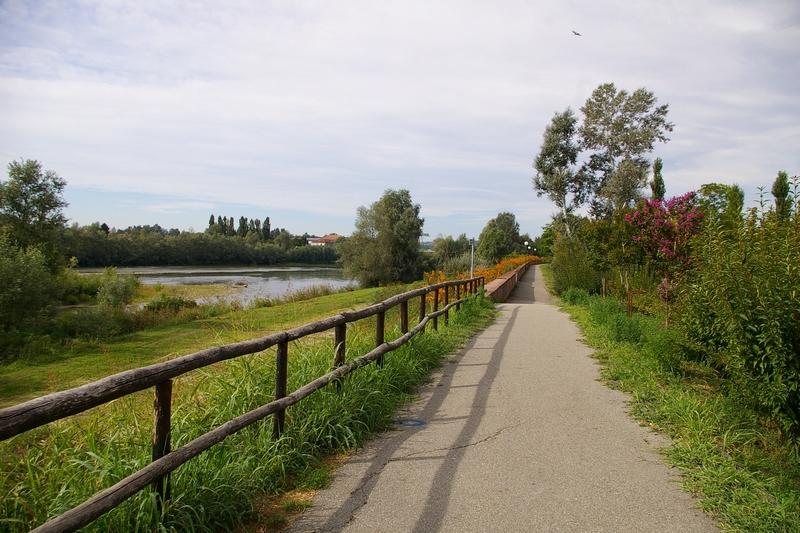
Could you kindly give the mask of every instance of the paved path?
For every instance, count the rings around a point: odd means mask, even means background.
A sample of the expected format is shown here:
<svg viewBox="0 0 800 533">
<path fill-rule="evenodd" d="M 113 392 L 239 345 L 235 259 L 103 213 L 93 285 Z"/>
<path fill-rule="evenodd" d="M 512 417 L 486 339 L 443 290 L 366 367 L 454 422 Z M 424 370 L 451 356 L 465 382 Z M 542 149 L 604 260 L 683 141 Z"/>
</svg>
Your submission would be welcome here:
<svg viewBox="0 0 800 533">
<path fill-rule="evenodd" d="M 588 347 L 579 341 L 580 332 L 568 317 L 551 304 L 537 267 L 528 271 L 507 303 L 498 306 L 502 314 L 494 324 L 475 337 L 421 391 L 420 398 L 400 414 L 406 424 L 373 440 L 338 470 L 330 487 L 316 495 L 312 506 L 295 523 L 291 532 L 546 532 L 716 532 L 713 521 L 695 508 L 691 497 L 678 487 L 675 472 L 666 466 L 655 450 L 668 444 L 664 438 L 640 426 L 626 414 L 626 395 L 598 383 L 599 372 Z"/>
</svg>

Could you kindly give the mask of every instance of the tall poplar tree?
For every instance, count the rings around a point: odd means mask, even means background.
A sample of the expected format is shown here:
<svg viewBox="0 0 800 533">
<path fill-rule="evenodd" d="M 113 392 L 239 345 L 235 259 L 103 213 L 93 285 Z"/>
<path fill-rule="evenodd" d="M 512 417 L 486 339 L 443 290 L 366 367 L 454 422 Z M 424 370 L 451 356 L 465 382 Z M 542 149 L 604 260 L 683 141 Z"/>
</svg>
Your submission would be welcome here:
<svg viewBox="0 0 800 533">
<path fill-rule="evenodd" d="M 789 195 L 790 189 L 788 175 L 786 171 L 780 171 L 772 187 L 771 192 L 775 199 L 775 211 L 780 220 L 787 220 L 791 214 L 792 200 Z"/>
<path fill-rule="evenodd" d="M 663 163 L 661 158 L 656 158 L 653 165 L 653 179 L 650 185 L 651 187 L 651 200 L 663 200 L 666 193 L 665 185 L 662 174 Z"/>
<path fill-rule="evenodd" d="M 666 133 L 673 130 L 674 125 L 666 120 L 668 104 L 656 106 L 657 100 L 654 94 L 642 87 L 631 93 L 617 89 L 612 82 L 598 86 L 581 109 L 584 119 L 578 131 L 580 148 L 590 154 L 581 171 L 585 178 L 592 183 L 594 195 L 592 202 L 592 211 L 595 216 L 607 217 L 616 210 L 628 206 L 641 197 L 640 190 L 646 183 L 647 171 L 650 165 L 645 155 L 653 150 L 655 142 L 667 142 Z"/>
<path fill-rule="evenodd" d="M 570 225 L 570 216 L 574 210 L 586 201 L 587 191 L 582 175 L 576 172 L 575 166 L 578 154 L 578 146 L 576 140 L 577 119 L 571 109 L 567 108 L 564 112 L 555 114 L 551 122 L 545 129 L 542 144 L 533 164 L 537 172 L 532 181 L 538 197 L 545 195 L 557 206 L 568 236 L 572 233 Z"/>
</svg>

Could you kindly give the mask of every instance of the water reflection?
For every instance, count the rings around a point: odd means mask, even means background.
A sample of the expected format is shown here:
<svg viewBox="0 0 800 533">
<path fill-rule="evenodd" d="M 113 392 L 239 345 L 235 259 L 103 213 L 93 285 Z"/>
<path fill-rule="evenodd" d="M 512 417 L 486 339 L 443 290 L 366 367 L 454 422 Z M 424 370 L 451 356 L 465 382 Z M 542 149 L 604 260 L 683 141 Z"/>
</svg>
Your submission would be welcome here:
<svg viewBox="0 0 800 533">
<path fill-rule="evenodd" d="M 119 272 L 132 273 L 138 276 L 144 285 L 153 285 L 160 283 L 164 285 L 189 284 L 227 284 L 238 289 L 229 299 L 237 299 L 245 304 L 256 298 L 263 297 L 277 298 L 291 292 L 317 285 L 330 285 L 337 289 L 356 283 L 344 277 L 342 269 L 334 267 L 272 266 L 237 267 L 215 267 L 137 267 L 126 269 L 119 269 Z M 102 269 L 80 269 L 81 272 L 102 272 Z"/>
</svg>

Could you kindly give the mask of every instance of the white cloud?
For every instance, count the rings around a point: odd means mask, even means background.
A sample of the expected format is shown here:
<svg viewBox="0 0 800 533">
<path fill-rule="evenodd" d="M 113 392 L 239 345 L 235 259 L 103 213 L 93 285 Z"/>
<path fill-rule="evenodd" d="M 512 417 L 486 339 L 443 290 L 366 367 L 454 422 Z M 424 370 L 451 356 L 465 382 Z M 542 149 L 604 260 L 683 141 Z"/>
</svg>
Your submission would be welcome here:
<svg viewBox="0 0 800 533">
<path fill-rule="evenodd" d="M 171 198 L 147 204 L 183 206 L 188 214 L 212 205 L 249 205 L 303 222 L 328 216 L 354 220 L 356 207 L 374 202 L 386 188 L 408 188 L 427 216 L 426 232 L 477 234 L 488 219 L 504 210 L 532 225 L 548 223 L 551 206 L 530 188 L 531 164 L 552 113 L 571 105 L 576 111 L 598 84 L 611 81 L 630 91 L 644 85 L 670 106 L 670 119 L 677 124 L 670 143 L 655 150 L 664 159 L 668 192 L 679 193 L 711 180 L 748 186 L 767 185 L 780 168 L 799 173 L 800 63 L 800 8 L 793 2 L 740 3 L 680 1 L 651 3 L 618 0 L 614 2 L 345 2 L 241 3 L 195 2 L 190 5 L 156 2 L 6 2 L 0 5 L 0 159 L 37 158 L 66 178 L 70 187 L 112 192 L 129 191 Z M 74 213 L 69 216 L 92 222 L 92 213 Z M 182 222 L 182 227 L 204 225 L 205 219 Z M 291 231 L 327 231 L 323 228 L 296 227 Z"/>
</svg>

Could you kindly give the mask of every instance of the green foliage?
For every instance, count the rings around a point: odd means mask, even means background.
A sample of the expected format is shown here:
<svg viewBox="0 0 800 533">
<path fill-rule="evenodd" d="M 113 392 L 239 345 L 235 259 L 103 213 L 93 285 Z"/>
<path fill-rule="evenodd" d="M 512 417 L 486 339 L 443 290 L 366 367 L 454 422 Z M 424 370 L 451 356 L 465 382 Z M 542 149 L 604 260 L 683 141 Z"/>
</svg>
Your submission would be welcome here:
<svg viewBox="0 0 800 533">
<path fill-rule="evenodd" d="M 285 261 L 291 263 L 314 264 L 335 264 L 339 256 L 334 246 L 302 246 L 293 248 L 287 251 L 285 255 Z"/>
<path fill-rule="evenodd" d="M 737 184 L 730 185 L 711 183 L 702 185 L 697 192 L 696 203 L 702 212 L 707 223 L 712 224 L 718 223 L 729 229 L 738 228 L 742 223 L 742 211 L 744 204 L 744 192 Z"/>
<path fill-rule="evenodd" d="M 56 276 L 55 281 L 58 287 L 61 303 L 67 305 L 73 305 L 87 303 L 95 299 L 100 288 L 103 282 L 103 274 L 96 274 L 80 275 L 72 268 L 65 268 Z"/>
<path fill-rule="evenodd" d="M 619 342 L 638 343 L 641 337 L 642 331 L 638 321 L 633 318 L 629 318 L 626 314 L 620 313 L 611 314 L 608 324 L 609 328 L 609 338 L 615 342 Z"/>
<path fill-rule="evenodd" d="M 587 343 L 596 349 L 595 355 L 602 367 L 602 376 L 607 385 L 630 394 L 632 414 L 643 423 L 670 436 L 673 445 L 663 451 L 666 460 L 681 472 L 681 482 L 686 490 L 696 496 L 698 506 L 719 520 L 721 529 L 734 533 L 756 533 L 792 532 L 800 530 L 800 455 L 795 444 L 781 438 L 774 424 L 768 423 L 730 390 L 720 376 L 705 364 L 686 357 L 684 339 L 677 331 L 663 329 L 659 317 L 634 316 L 642 332 L 637 343 L 615 341 L 609 325 L 623 315 L 619 303 L 610 302 L 599 305 L 610 307 L 604 311 L 597 307 L 598 297 L 592 295 L 587 305 L 566 308 L 580 326 Z"/>
<path fill-rule="evenodd" d="M 145 309 L 149 311 L 162 311 L 166 310 L 175 313 L 181 310 L 181 309 L 197 307 L 198 304 L 192 299 L 170 296 L 162 293 L 158 295 L 145 305 Z"/>
<path fill-rule="evenodd" d="M 62 342 L 66 340 L 79 338 L 91 341 L 103 340 L 133 332 L 139 329 L 135 315 L 119 309 L 102 309 L 95 307 L 90 307 L 64 312 L 59 314 L 44 330 L 54 342 Z"/>
<path fill-rule="evenodd" d="M 320 466 L 322 456 L 358 447 L 375 431 L 391 429 L 396 408 L 410 399 L 414 388 L 426 380 L 431 368 L 436 367 L 444 355 L 455 352 L 475 330 L 486 325 L 495 316 L 492 303 L 476 296 L 451 315 L 450 326 L 427 332 L 386 356 L 384 368 L 368 365 L 343 380 L 341 389 L 329 386 L 287 410 L 286 431 L 280 440 L 272 440 L 270 420 L 254 424 L 188 462 L 171 475 L 172 499 L 163 516 L 158 517 L 153 491 L 145 489 L 88 526 L 85 531 L 128 531 L 133 523 L 140 531 L 232 531 L 253 515 L 253 497 L 297 486 L 318 488 L 328 481 Z M 0 500 L 0 523 L 6 532 L 27 531 L 151 462 L 152 396 L 142 392 L 97 408 L 84 416 L 37 429 L 0 444 L 1 486 L 7 497 Z M 195 372 L 190 379 L 175 380 L 172 422 L 172 447 L 178 447 L 229 420 L 270 401 L 274 385 L 274 357 L 257 353 Z M 290 391 L 329 371 L 333 348 L 329 340 L 292 343 L 289 373 Z M 364 322 L 364 328 L 353 327 L 348 333 L 348 360 L 374 348 L 374 326 Z M 396 338 L 400 333 L 398 326 L 387 329 L 387 338 Z"/>
<path fill-rule="evenodd" d="M 471 267 L 475 270 L 483 268 L 491 268 L 492 262 L 486 260 L 476 254 L 473 259 L 471 251 L 467 251 L 461 255 L 450 259 L 442 263 L 435 265 L 431 270 L 435 269 L 440 270 L 450 279 L 456 279 L 459 273 L 469 273 Z"/>
<path fill-rule="evenodd" d="M 487 261 L 498 261 L 511 254 L 527 252 L 522 244 L 519 232 L 519 225 L 516 220 L 514 214 L 507 212 L 502 212 L 488 222 L 482 231 L 479 237 L 479 241 L 476 253 Z"/>
<path fill-rule="evenodd" d="M 722 222 L 708 227 L 706 232 L 696 243 L 697 266 L 689 275 L 680 292 L 679 323 L 687 338 L 719 368 L 730 376 L 734 390 L 752 404 L 759 406 L 764 414 L 777 420 L 787 433 L 796 437 L 800 434 L 800 220 L 796 213 L 790 219 L 782 219 L 771 210 L 759 214 L 754 208 L 740 227 L 728 228 Z"/>
<path fill-rule="evenodd" d="M 12 245 L 7 235 L 0 233 L 0 328 L 5 329 L 13 328 L 17 329 L 29 327 L 46 314 L 49 306 L 54 301 L 55 287 L 44 254 L 34 247 L 22 250 Z"/>
<path fill-rule="evenodd" d="M 97 293 L 97 301 L 100 306 L 109 309 L 120 309 L 132 302 L 140 283 L 139 279 L 135 276 L 130 274 L 118 274 L 115 267 L 109 267 L 105 269 L 100 287 Z"/>
<path fill-rule="evenodd" d="M 68 205 L 61 196 L 66 182 L 53 171 L 44 171 L 41 164 L 34 159 L 8 163 L 8 181 L 0 182 L 0 232 L 5 233 L 13 245 L 22 249 L 33 246 L 38 247 L 45 253 L 51 269 L 55 270 L 60 264 L 54 245 L 57 231 L 65 225 L 66 220 L 61 210 Z"/>
<path fill-rule="evenodd" d="M 673 131 L 673 124 L 667 122 L 668 104 L 656 107 L 657 99 L 654 94 L 642 87 L 631 93 L 617 89 L 613 83 L 606 83 L 597 87 L 581 109 L 584 119 L 578 130 L 580 141 L 579 145 L 589 156 L 581 171 L 592 185 L 594 196 L 592 203 L 593 213 L 598 216 L 607 216 L 614 210 L 628 206 L 640 198 L 640 189 L 645 185 L 649 163 L 645 157 L 653 148 L 655 142 L 667 142 L 666 132 Z"/>
<path fill-rule="evenodd" d="M 422 279 L 422 261 L 419 249 L 419 240 L 421 236 L 424 220 L 419 217 L 420 208 L 419 204 L 413 204 L 408 190 L 389 190 L 385 191 L 382 197 L 368 208 L 361 206 L 357 210 L 356 230 L 350 238 L 343 239 L 336 245 L 341 257 L 340 261 L 347 275 L 356 280 L 364 287 L 371 287 L 398 281 L 406 283 Z"/>
<path fill-rule="evenodd" d="M 577 173 L 574 167 L 577 161 L 578 147 L 575 139 L 577 119 L 571 109 L 567 108 L 564 112 L 555 114 L 550 124 L 545 129 L 542 145 L 533 165 L 537 172 L 532 182 L 538 197 L 545 195 L 553 202 L 560 211 L 568 236 L 572 231 L 570 224 L 570 214 L 585 202 L 589 193 L 583 174 Z"/>
<path fill-rule="evenodd" d="M 564 303 L 571 305 L 581 305 L 587 303 L 589 299 L 589 293 L 583 289 L 576 287 L 570 287 L 561 293 L 561 298 Z"/>
<path fill-rule="evenodd" d="M 461 234 L 456 240 L 451 236 L 444 237 L 440 236 L 434 239 L 433 244 L 433 254 L 435 259 L 435 263 L 432 269 L 440 270 L 444 270 L 443 266 L 448 262 L 462 258 L 465 254 L 469 257 L 472 248 L 469 239 L 467 239 L 466 234 Z M 468 263 L 466 271 L 470 271 Z"/>
<path fill-rule="evenodd" d="M 571 237 L 561 234 L 556 237 L 552 250 L 552 289 L 559 295 L 568 289 L 574 287 L 579 288 L 589 293 L 597 293 L 602 285 L 601 276 L 590 266 L 584 244 L 576 237 Z"/>
<path fill-rule="evenodd" d="M 788 219 L 791 214 L 792 208 L 792 197 L 790 194 L 790 188 L 788 174 L 784 171 L 780 171 L 772 187 L 771 192 L 775 200 L 775 214 L 782 220 Z"/>
<path fill-rule="evenodd" d="M 324 260 L 328 265 L 335 262 L 335 252 L 318 250 L 326 247 L 302 247 L 316 250 L 291 249 L 287 251 L 273 244 L 259 240 L 255 234 L 249 232 L 246 238 L 231 237 L 219 232 L 164 234 L 160 232 L 104 232 L 98 224 L 87 226 L 74 225 L 62 231 L 59 248 L 66 257 L 74 256 L 81 267 L 105 267 L 111 265 L 120 267 L 141 266 L 198 265 L 254 264 L 269 265 L 290 262 L 305 262 L 306 258 L 319 264 Z"/>
<path fill-rule="evenodd" d="M 663 162 L 661 158 L 656 158 L 653 164 L 653 178 L 651 182 L 651 200 L 663 200 L 666 193 L 665 185 L 662 173 L 663 166 Z"/>
</svg>

